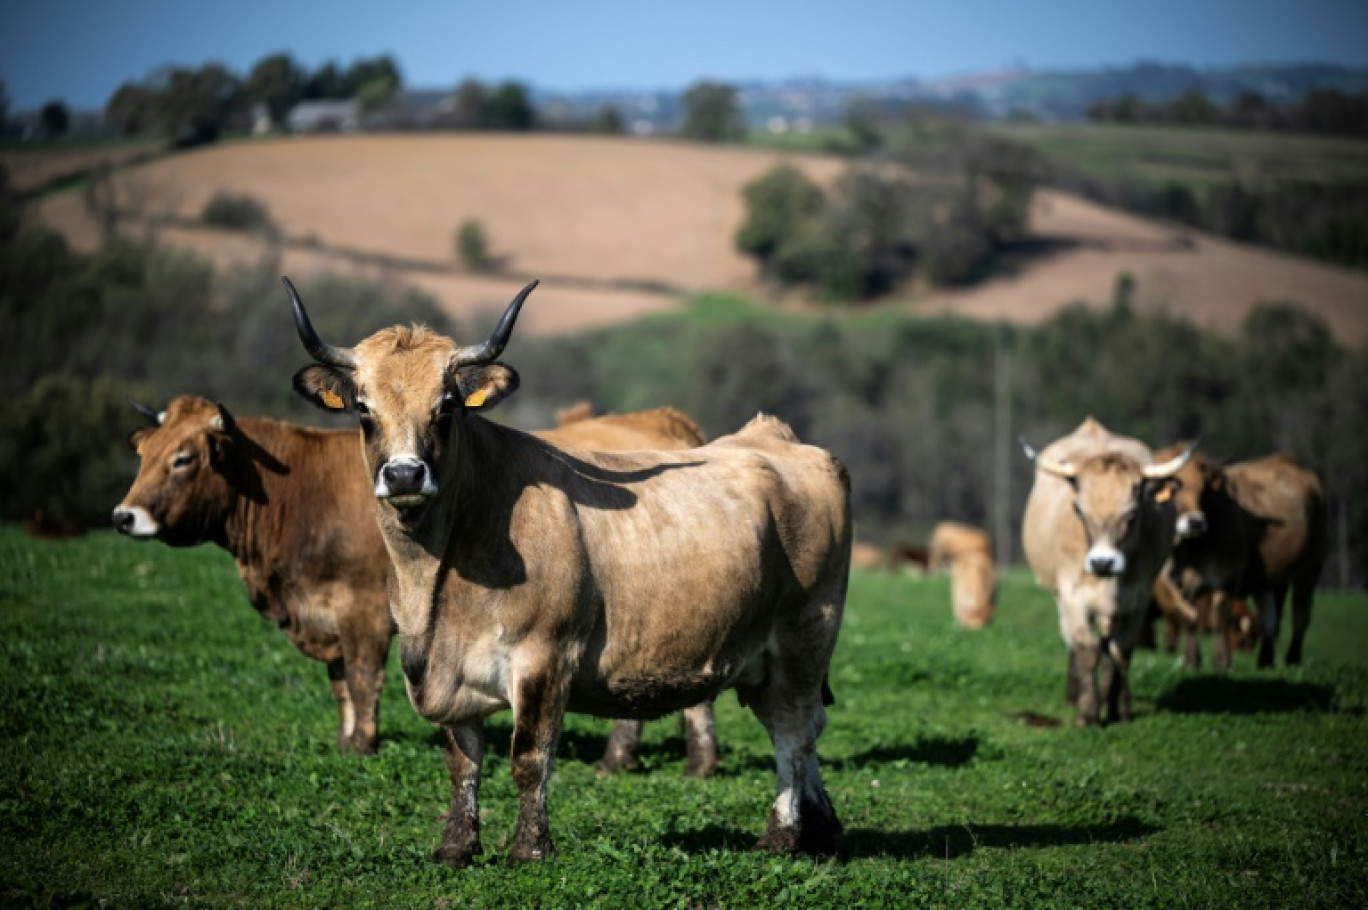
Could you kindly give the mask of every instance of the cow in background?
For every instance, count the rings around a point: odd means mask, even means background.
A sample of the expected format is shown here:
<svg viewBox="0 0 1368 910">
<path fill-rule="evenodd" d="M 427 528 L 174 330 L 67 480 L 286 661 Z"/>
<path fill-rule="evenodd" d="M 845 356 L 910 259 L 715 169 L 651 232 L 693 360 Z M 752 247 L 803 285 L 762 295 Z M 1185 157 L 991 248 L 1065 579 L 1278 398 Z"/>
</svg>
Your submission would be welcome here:
<svg viewBox="0 0 1368 910">
<path fill-rule="evenodd" d="M 1055 595 L 1068 656 L 1067 697 L 1076 710 L 1076 725 L 1087 726 L 1099 723 L 1098 664 L 1102 663 L 1102 687 L 1111 721 L 1128 721 L 1131 716 L 1129 668 L 1157 576 L 1172 550 L 1174 518 L 1170 497 L 1173 476 L 1187 460 L 1188 452 L 1156 465 L 1148 448 L 1136 440 L 1115 435 L 1090 416 L 1071 434 L 1052 443 L 1038 454 L 1023 442 L 1023 447 L 1037 468 L 1023 519 L 1022 542 L 1028 561 L 1039 583 Z"/>
<path fill-rule="evenodd" d="M 378 749 L 378 712 L 392 630 L 385 585 L 389 561 L 374 518 L 370 483 L 358 462 L 359 434 L 354 430 L 315 430 L 266 419 L 235 419 L 224 406 L 200 397 L 180 396 L 160 412 L 138 406 L 153 425 L 134 430 L 129 441 L 141 458 L 139 472 L 122 503 L 112 513 L 117 531 L 138 540 L 156 539 L 175 547 L 214 543 L 232 554 L 250 603 L 265 619 L 275 623 L 304 655 L 324 663 L 339 713 L 338 750 L 369 754 Z"/>
<path fill-rule="evenodd" d="M 1283 605 L 1290 589 L 1293 603 L 1293 629 L 1285 660 L 1290 665 L 1300 664 L 1305 633 L 1310 621 L 1315 588 L 1325 558 L 1327 546 L 1325 497 L 1319 478 L 1289 455 L 1280 453 L 1225 466 L 1200 455 L 1178 475 L 1176 541 L 1173 556 L 1173 579 L 1190 600 L 1210 593 L 1215 617 L 1216 649 L 1213 661 L 1218 670 L 1228 670 L 1231 658 L 1227 633 L 1232 624 L 1232 599 L 1247 598 L 1257 603 L 1260 628 L 1259 667 L 1272 667 Z"/>
<path fill-rule="evenodd" d="M 928 546 L 928 566 L 931 572 L 950 564 L 952 612 L 957 623 L 967 629 L 981 629 L 992 619 L 996 602 L 997 576 L 991 539 L 983 529 L 959 522 L 943 521 L 935 524 Z"/>
<path fill-rule="evenodd" d="M 661 450 L 693 448 L 705 444 L 706 439 L 697 425 L 690 417 L 668 406 L 640 412 L 596 416 L 590 402 L 580 402 L 556 413 L 557 427 L 535 433 L 541 438 L 559 447 L 600 451 Z M 686 740 L 685 776 L 704 778 L 711 776 L 717 765 L 717 746 L 714 717 L 711 702 L 705 702 L 680 712 Z M 604 752 L 597 766 L 602 774 L 610 774 L 629 769 L 635 765 L 644 722 L 640 720 L 617 719 Z"/>
</svg>

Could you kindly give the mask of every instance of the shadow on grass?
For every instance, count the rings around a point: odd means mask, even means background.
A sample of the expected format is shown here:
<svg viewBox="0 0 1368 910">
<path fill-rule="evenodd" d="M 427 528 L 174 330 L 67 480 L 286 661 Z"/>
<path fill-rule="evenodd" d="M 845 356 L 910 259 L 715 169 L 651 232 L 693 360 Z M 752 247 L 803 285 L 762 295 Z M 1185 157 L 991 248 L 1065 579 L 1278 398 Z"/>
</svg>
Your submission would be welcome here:
<svg viewBox="0 0 1368 910">
<path fill-rule="evenodd" d="M 1334 710 L 1334 690 L 1330 686 L 1277 679 L 1235 679 L 1219 676 L 1198 676 L 1184 679 L 1158 697 L 1155 703 L 1157 710 L 1175 713 L 1241 714 L 1246 715 L 1271 713 L 1312 712 L 1329 712 Z"/>
<path fill-rule="evenodd" d="M 837 841 L 837 860 L 849 860 L 883 857 L 954 859 L 982 848 L 1042 847 L 1129 842 L 1157 833 L 1161 828 L 1128 816 L 1112 822 L 1093 825 L 946 825 L 919 831 L 886 831 L 871 829 L 847 830 Z M 700 854 L 715 850 L 736 851 L 752 849 L 760 833 L 709 824 L 699 830 L 667 833 L 662 840 L 666 845 L 676 847 L 690 854 Z"/>
<path fill-rule="evenodd" d="M 822 754 L 819 746 L 819 754 L 823 765 L 846 770 L 850 770 L 873 766 L 916 764 L 949 768 L 961 767 L 970 762 L 978 752 L 981 740 L 977 737 L 933 737 L 921 737 L 913 743 L 877 746 L 848 756 Z M 773 772 L 776 766 L 773 753 L 748 753 L 740 755 L 730 752 L 723 743 L 721 760 L 715 776 L 732 777 L 748 772 L 760 771 Z M 684 744 L 681 738 L 680 742 L 681 756 Z"/>
</svg>

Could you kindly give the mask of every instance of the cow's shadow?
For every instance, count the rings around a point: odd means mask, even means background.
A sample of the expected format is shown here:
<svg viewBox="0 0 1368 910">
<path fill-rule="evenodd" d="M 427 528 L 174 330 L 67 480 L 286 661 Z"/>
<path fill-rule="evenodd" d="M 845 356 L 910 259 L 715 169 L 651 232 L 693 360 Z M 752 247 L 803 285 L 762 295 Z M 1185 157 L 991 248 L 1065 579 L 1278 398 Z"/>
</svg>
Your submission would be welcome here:
<svg viewBox="0 0 1368 910">
<path fill-rule="evenodd" d="M 848 755 L 825 752 L 818 748 L 822 766 L 842 770 L 853 770 L 872 765 L 914 764 L 950 768 L 960 767 L 971 761 L 978 752 L 981 740 L 977 737 L 931 737 L 920 738 L 909 744 L 881 745 Z M 715 777 L 734 777 L 758 771 L 775 771 L 775 758 L 771 752 L 754 752 L 734 753 L 723 742 L 719 747 L 722 753 Z"/>
<path fill-rule="evenodd" d="M 1155 703 L 1157 711 L 1184 714 L 1228 714 L 1243 715 L 1304 712 L 1324 713 L 1335 711 L 1335 693 L 1332 687 L 1319 684 L 1276 679 L 1238 679 L 1221 676 L 1194 676 L 1182 680 L 1159 696 Z"/>
<path fill-rule="evenodd" d="M 1160 832 L 1161 828 L 1133 817 L 1126 817 L 1114 821 L 1092 825 L 1013 825 L 997 824 L 943 825 L 928 829 L 900 831 L 863 828 L 849 829 L 837 839 L 836 858 L 842 861 L 877 857 L 954 859 L 984 848 L 1040 847 L 1129 842 Z M 761 832 L 708 824 L 698 829 L 666 833 L 661 842 L 690 854 L 702 854 L 715 850 L 738 851 L 751 849 Z"/>
</svg>

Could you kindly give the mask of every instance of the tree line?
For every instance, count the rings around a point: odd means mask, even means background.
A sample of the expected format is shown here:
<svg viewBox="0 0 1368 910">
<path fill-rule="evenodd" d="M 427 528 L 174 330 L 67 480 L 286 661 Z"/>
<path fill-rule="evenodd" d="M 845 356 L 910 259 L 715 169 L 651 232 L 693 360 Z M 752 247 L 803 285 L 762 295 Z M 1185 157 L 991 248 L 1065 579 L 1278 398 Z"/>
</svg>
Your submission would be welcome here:
<svg viewBox="0 0 1368 910">
<path fill-rule="evenodd" d="M 1146 101 L 1133 94 L 1124 94 L 1116 98 L 1096 101 L 1088 106 L 1086 116 L 1094 122 L 1130 124 L 1160 124 L 1276 131 L 1348 136 L 1368 136 L 1368 91 L 1347 93 L 1331 87 L 1310 89 L 1300 100 L 1278 102 L 1252 90 L 1242 91 L 1227 104 L 1219 105 L 1198 89 L 1191 89 L 1168 100 Z"/>
<path fill-rule="evenodd" d="M 948 517 L 985 525 L 1004 502 L 1018 528 L 1032 469 L 1015 447 L 1018 433 L 1038 447 L 1073 428 L 1087 414 L 1156 445 L 1200 437 L 1204 451 L 1219 458 L 1246 458 L 1277 449 L 1290 450 L 1323 475 L 1331 498 L 1333 553 L 1328 580 L 1362 585 L 1368 561 L 1368 351 L 1345 351 L 1318 320 L 1287 304 L 1259 308 L 1234 338 L 1212 335 L 1177 317 L 1136 313 L 1130 304 L 1134 284 L 1122 280 L 1108 309 L 1074 307 L 1033 328 L 996 326 L 955 319 L 775 321 L 730 299 L 707 298 L 699 304 L 733 314 L 724 318 L 653 320 L 556 339 L 519 336 L 507 356 L 522 372 L 523 387 L 499 414 L 526 429 L 549 426 L 556 409 L 586 398 L 602 410 L 628 411 L 669 403 L 690 412 L 710 436 L 730 432 L 762 409 L 783 417 L 805 439 L 833 450 L 850 467 L 858 534 L 877 543 L 921 540 L 934 522 Z M 190 254 L 117 239 L 88 256 L 71 251 L 59 235 L 21 220 L 11 206 L 0 208 L 0 316 L 10 328 L 0 340 L 0 517 L 11 521 L 40 508 L 51 517 L 102 526 L 131 479 L 137 462 L 123 440 L 139 422 L 125 395 L 157 407 L 181 392 L 213 396 L 240 414 L 270 414 L 309 424 L 329 419 L 293 398 L 288 378 L 303 361 L 273 261 L 218 271 Z M 489 330 L 488 324 L 454 325 L 427 295 L 363 280 L 322 277 L 301 287 L 324 337 L 355 340 L 385 325 L 420 321 L 459 338 Z M 1007 489 L 994 487 L 994 454 L 1011 447 Z M 1009 439 L 995 433 L 993 415 L 1000 404 L 1012 415 Z"/>
</svg>

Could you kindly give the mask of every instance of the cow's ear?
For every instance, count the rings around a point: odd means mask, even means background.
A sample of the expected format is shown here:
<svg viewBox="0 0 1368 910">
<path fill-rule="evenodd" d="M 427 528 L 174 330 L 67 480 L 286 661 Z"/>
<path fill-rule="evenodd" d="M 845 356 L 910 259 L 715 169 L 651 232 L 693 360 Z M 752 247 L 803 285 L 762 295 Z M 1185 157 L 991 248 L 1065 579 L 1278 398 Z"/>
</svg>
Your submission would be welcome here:
<svg viewBox="0 0 1368 910">
<path fill-rule="evenodd" d="M 319 364 L 313 364 L 298 371 L 293 378 L 293 387 L 297 394 L 322 409 L 334 412 L 341 412 L 352 408 L 356 399 L 355 384 L 347 373 L 336 368 Z"/>
<path fill-rule="evenodd" d="M 520 377 L 514 369 L 502 363 L 493 363 L 462 367 L 448 373 L 447 386 L 449 392 L 460 399 L 468 410 L 487 411 L 515 392 L 520 385 Z"/>
<path fill-rule="evenodd" d="M 131 432 L 127 438 L 128 443 L 135 453 L 141 456 L 144 443 L 148 437 L 154 433 L 157 427 L 141 427 Z"/>
</svg>

